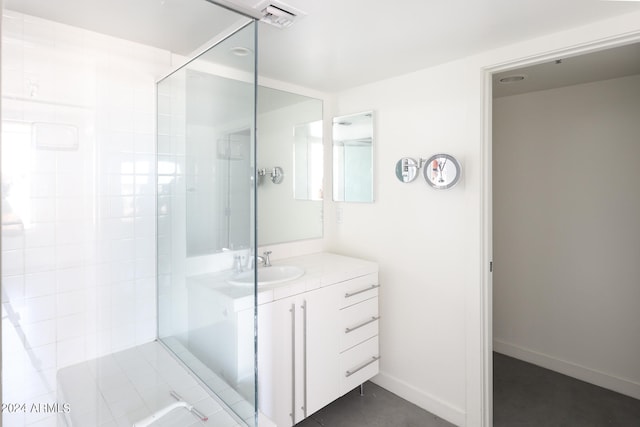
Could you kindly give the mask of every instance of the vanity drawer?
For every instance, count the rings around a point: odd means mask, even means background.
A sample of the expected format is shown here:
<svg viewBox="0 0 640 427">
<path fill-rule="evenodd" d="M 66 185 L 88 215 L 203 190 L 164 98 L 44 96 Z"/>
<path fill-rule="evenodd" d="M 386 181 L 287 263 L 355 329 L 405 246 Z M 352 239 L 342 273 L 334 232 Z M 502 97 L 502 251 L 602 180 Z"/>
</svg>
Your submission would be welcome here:
<svg viewBox="0 0 640 427">
<path fill-rule="evenodd" d="M 378 337 L 376 336 L 348 350 L 340 355 L 341 394 L 344 394 L 368 380 L 377 374 L 379 370 L 379 352 Z"/>
<path fill-rule="evenodd" d="M 340 310 L 340 323 L 341 327 L 340 344 L 340 353 L 378 334 L 378 321 L 379 317 L 378 302 L 378 297 L 374 297 L 349 307 Z"/>
<path fill-rule="evenodd" d="M 378 295 L 378 290 L 379 286 L 378 281 L 378 273 L 373 273 L 364 276 L 358 277 L 343 283 L 341 287 L 342 296 L 341 297 L 340 308 L 348 307 L 348 306 L 353 305 L 365 300 L 369 299 Z"/>
</svg>

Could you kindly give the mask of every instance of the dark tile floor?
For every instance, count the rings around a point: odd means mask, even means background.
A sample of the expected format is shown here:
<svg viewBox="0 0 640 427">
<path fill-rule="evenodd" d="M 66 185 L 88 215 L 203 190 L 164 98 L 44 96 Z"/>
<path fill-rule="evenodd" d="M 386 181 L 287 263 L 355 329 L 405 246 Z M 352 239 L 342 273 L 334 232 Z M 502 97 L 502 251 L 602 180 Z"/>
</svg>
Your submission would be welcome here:
<svg viewBox="0 0 640 427">
<path fill-rule="evenodd" d="M 494 427 L 602 427 L 606 426 L 625 427 L 640 427 L 640 401 L 588 383 L 497 353 L 494 353 Z"/>
<path fill-rule="evenodd" d="M 494 427 L 640 427 L 640 401 L 510 357 L 494 353 Z M 300 423 L 295 427 L 453 427 L 450 423 L 410 403 L 373 383 L 366 382 L 364 396 L 360 396 L 357 388 Z"/>
<path fill-rule="evenodd" d="M 371 382 L 367 382 L 364 386 L 364 396 L 360 396 L 359 389 L 353 390 L 295 426 L 297 427 L 316 427 L 320 426 L 327 427 L 453 427 L 450 423 L 426 411 Z"/>
</svg>

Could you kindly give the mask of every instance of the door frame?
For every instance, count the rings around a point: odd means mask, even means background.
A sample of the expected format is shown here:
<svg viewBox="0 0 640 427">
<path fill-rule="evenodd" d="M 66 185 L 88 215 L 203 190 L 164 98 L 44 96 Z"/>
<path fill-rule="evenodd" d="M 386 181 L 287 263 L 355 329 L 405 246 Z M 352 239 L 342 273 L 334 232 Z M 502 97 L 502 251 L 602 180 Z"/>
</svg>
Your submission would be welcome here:
<svg viewBox="0 0 640 427">
<path fill-rule="evenodd" d="M 481 358 L 482 369 L 481 378 L 481 416 L 480 425 L 484 427 L 493 427 L 493 310 L 493 288 L 491 267 L 493 260 L 493 221 L 492 202 L 493 198 L 492 167 L 492 154 L 493 150 L 492 135 L 492 119 L 493 109 L 492 80 L 493 74 L 565 58 L 613 48 L 629 44 L 640 42 L 640 31 L 586 42 L 544 52 L 534 55 L 487 66 L 481 68 L 482 76 L 482 103 L 481 188 L 480 206 L 481 210 L 481 260 L 482 264 L 481 273 L 481 349 L 482 353 Z"/>
</svg>

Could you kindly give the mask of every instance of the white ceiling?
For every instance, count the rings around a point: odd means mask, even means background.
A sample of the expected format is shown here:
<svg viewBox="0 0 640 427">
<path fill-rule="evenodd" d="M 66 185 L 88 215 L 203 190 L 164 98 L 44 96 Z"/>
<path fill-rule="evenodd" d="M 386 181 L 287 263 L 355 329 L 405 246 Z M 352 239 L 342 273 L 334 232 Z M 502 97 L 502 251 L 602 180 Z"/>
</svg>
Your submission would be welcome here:
<svg viewBox="0 0 640 427">
<path fill-rule="evenodd" d="M 324 91 L 333 92 L 410 72 L 496 47 L 618 15 L 640 10 L 640 2 L 585 0 L 398 0 L 388 3 L 377 0 L 286 0 L 288 4 L 307 14 L 288 28 L 282 30 L 261 23 L 259 38 L 259 70 L 261 75 Z M 221 31 L 238 24 L 238 17 L 203 0 L 5 0 L 5 7 L 34 15 L 186 54 L 194 51 Z M 260 0 L 231 0 L 246 6 L 253 6 Z"/>
<path fill-rule="evenodd" d="M 320 1 L 288 0 L 290 4 L 308 13 L 300 22 L 285 30 L 265 27 L 260 34 L 260 48 L 268 51 L 268 56 L 260 56 L 261 71 L 277 77 L 288 73 L 289 81 L 329 91 L 334 91 L 395 76 L 519 41 L 640 9 L 640 3 L 618 2 L 604 2 L 592 0 L 397 0 L 386 2 L 371 0 L 326 0 Z"/>
<path fill-rule="evenodd" d="M 186 55 L 192 52 L 237 21 L 239 17 L 234 13 L 215 6 L 204 0 L 4 0 L 5 8 L 35 16 L 153 46 Z"/>
</svg>

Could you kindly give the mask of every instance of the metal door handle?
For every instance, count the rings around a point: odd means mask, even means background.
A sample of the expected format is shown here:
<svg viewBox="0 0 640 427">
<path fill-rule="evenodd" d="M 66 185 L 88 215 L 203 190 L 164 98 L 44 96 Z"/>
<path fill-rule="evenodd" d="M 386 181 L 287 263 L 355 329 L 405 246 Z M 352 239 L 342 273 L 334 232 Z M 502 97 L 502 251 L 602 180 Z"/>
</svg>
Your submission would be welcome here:
<svg viewBox="0 0 640 427">
<path fill-rule="evenodd" d="M 305 299 L 301 307 L 303 311 L 303 381 L 303 405 L 302 409 L 304 414 L 304 418 L 307 418 L 307 302 Z"/>
<path fill-rule="evenodd" d="M 295 329 L 295 304 L 292 304 L 290 309 L 291 317 L 291 329 L 292 333 L 291 338 L 291 356 L 292 374 L 291 372 L 292 381 L 291 385 L 292 397 L 291 407 L 292 411 L 290 415 L 292 419 L 292 424 L 295 424 L 295 412 L 296 390 L 296 380 L 295 357 L 296 344 Z"/>
</svg>

